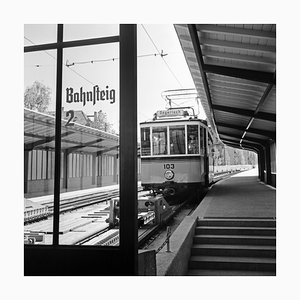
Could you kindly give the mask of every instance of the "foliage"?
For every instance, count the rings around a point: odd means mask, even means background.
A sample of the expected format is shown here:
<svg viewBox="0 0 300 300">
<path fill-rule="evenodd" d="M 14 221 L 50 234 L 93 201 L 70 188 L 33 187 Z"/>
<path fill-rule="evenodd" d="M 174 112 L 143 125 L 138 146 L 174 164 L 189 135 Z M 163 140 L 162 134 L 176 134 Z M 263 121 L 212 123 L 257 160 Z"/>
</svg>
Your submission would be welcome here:
<svg viewBox="0 0 300 300">
<path fill-rule="evenodd" d="M 108 122 L 107 118 L 107 114 L 101 110 L 100 110 L 95 117 L 93 122 L 90 122 L 89 126 L 107 132 L 111 133 L 116 134 L 115 129 L 114 131 L 113 126 L 112 124 Z"/>
<path fill-rule="evenodd" d="M 26 108 L 40 112 L 44 112 L 47 110 L 50 100 L 51 91 L 49 87 L 45 86 L 42 82 L 35 81 L 32 85 L 31 87 L 27 87 L 24 93 L 24 105 Z"/>
<path fill-rule="evenodd" d="M 257 164 L 257 157 L 255 153 L 251 151 L 239 149 L 237 149 L 219 144 L 214 146 L 214 150 L 213 154 L 214 160 L 215 165 L 237 165 L 242 164 L 240 165 L 246 164 L 253 165 Z"/>
</svg>

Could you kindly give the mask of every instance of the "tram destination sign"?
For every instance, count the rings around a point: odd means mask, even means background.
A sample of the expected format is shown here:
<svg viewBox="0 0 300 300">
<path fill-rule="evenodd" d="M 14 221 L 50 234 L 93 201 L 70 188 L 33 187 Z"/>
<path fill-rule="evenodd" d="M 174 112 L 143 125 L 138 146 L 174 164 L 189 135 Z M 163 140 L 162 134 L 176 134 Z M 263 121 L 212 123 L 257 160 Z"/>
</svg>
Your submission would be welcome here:
<svg viewBox="0 0 300 300">
<path fill-rule="evenodd" d="M 171 109 L 173 110 L 161 110 L 157 111 L 157 114 L 156 112 L 158 118 L 170 117 L 179 116 L 184 116 L 184 110 L 182 109 L 173 109 L 175 110 Z"/>
<path fill-rule="evenodd" d="M 69 103 L 80 103 L 84 106 L 88 103 L 95 105 L 97 102 L 102 101 L 107 101 L 111 104 L 115 103 L 116 92 L 115 89 L 109 89 L 109 86 L 106 86 L 106 88 L 101 90 L 98 85 L 95 85 L 92 90 L 93 91 L 84 91 L 82 86 L 77 92 L 71 87 L 66 88 L 66 102 Z"/>
</svg>

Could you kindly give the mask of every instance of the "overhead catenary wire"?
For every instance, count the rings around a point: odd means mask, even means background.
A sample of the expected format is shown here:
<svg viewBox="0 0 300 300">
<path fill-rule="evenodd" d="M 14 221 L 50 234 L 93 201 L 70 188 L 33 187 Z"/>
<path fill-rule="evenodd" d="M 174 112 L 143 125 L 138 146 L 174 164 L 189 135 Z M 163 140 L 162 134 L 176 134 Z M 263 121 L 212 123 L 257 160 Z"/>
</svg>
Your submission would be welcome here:
<svg viewBox="0 0 300 300">
<path fill-rule="evenodd" d="M 163 51 L 160 52 L 158 48 L 154 42 L 150 35 L 143 24 L 141 24 L 142 27 L 146 33 L 152 43 L 157 51 L 158 54 L 161 53 L 160 55 L 165 64 L 173 76 L 181 87 L 183 87 L 181 83 L 178 79 L 177 77 L 168 64 L 164 58 Z"/>
<path fill-rule="evenodd" d="M 95 86 L 95 83 L 92 82 L 88 79 L 82 75 L 78 72 L 66 65 L 63 66 L 67 68 L 77 75 L 89 83 L 93 86 Z M 56 61 L 56 57 L 49 53 L 49 52 L 45 50 L 42 52 L 46 52 L 45 53 Z M 24 40 L 25 39 L 31 43 L 33 45 L 35 45 L 35 43 L 31 40 L 28 38 L 24 36 Z M 35 67 L 40 67 L 43 65 L 35 65 Z"/>
<path fill-rule="evenodd" d="M 117 57 L 113 58 L 103 59 L 97 59 L 86 61 L 72 62 L 71 64 L 67 59 L 64 66 L 88 82 L 93 85 L 96 85 L 93 83 L 88 79 L 72 68 L 70 68 L 70 67 L 75 65 L 95 63 L 104 62 L 115 61 L 120 59 Z M 163 51 L 162 53 L 158 54 L 160 53 L 146 54 L 136 56 L 139 58 L 154 56 L 165 56 L 168 54 L 163 54 Z M 44 52 L 49 56 L 55 60 L 56 60 L 56 57 L 52 55 L 48 52 L 46 50 L 42 51 Z M 36 64 L 32 66 L 37 68 L 46 66 L 41 64 L 40 64 Z M 35 43 L 31 40 L 28 38 L 24 36 L 24 40 L 25 39 L 31 43 L 33 45 L 35 45 Z"/>
<path fill-rule="evenodd" d="M 74 62 L 70 63 L 66 59 L 66 63 L 64 66 L 83 79 L 94 86 L 95 84 L 89 80 L 89 79 L 82 75 L 77 71 L 70 67 L 75 65 L 93 63 L 103 62 L 114 61 L 119 59 L 117 56 L 116 58 L 100 59 L 93 60 L 87 61 Z M 160 56 L 168 69 L 180 86 L 183 87 L 181 83 L 164 58 L 167 54 L 163 53 L 163 50 L 159 51 L 158 47 L 156 45 L 148 32 L 143 24 L 141 24 L 142 27 L 146 33 L 155 48 L 157 52 L 158 53 L 150 54 L 139 55 L 136 57 L 143 57 L 156 56 Z M 49 53 L 48 51 L 44 50 L 45 53 L 49 56 L 56 60 L 56 57 Z M 33 41 L 28 38 L 24 36 L 25 39 L 32 44 L 35 45 Z M 37 64 L 33 66 L 36 67 L 41 67 L 44 65 Z"/>
<path fill-rule="evenodd" d="M 112 57 L 114 58 L 101 59 L 97 59 L 86 61 L 81 61 L 69 63 L 67 60 L 66 65 L 68 67 L 76 65 L 85 64 L 90 64 L 102 62 L 106 62 L 119 60 L 119 57 Z M 155 56 L 168 55 L 166 54 L 160 54 L 155 53 L 151 54 L 137 55 L 137 58 L 141 58 L 146 57 Z"/>
</svg>

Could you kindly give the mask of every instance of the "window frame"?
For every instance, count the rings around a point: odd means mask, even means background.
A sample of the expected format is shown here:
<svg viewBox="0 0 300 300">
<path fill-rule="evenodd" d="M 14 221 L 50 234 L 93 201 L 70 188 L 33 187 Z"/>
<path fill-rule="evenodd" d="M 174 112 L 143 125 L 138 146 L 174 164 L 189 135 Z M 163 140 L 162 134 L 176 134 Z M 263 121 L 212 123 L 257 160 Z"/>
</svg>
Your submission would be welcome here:
<svg viewBox="0 0 300 300">
<path fill-rule="evenodd" d="M 150 155 L 145 156 L 141 154 L 141 158 L 145 158 L 146 159 L 151 157 L 156 158 L 163 158 L 167 156 L 173 157 L 184 156 L 205 156 L 205 147 L 203 143 L 203 154 L 201 151 L 201 144 L 200 137 L 201 139 L 200 132 L 200 131 L 202 127 L 205 133 L 206 130 L 206 126 L 199 120 L 194 120 L 192 121 L 186 122 L 178 121 L 170 123 L 171 122 L 149 123 L 143 123 L 141 124 L 141 128 L 146 128 L 150 127 L 150 147 L 151 151 Z M 171 154 L 170 151 L 170 126 L 184 126 L 185 128 L 185 153 L 183 154 Z M 153 152 L 153 128 L 155 128 L 156 127 L 167 127 L 167 154 L 161 155 L 154 155 Z M 187 139 L 187 126 L 190 125 L 197 125 L 198 127 L 198 139 L 199 153 L 197 154 L 189 154 L 187 148 L 188 144 Z M 204 143 L 205 141 L 205 136 L 204 138 Z"/>
<path fill-rule="evenodd" d="M 38 51 L 57 50 L 56 80 L 55 153 L 54 176 L 54 193 L 53 238 L 51 245 L 24 245 L 24 275 L 137 275 L 137 256 L 138 252 L 137 241 L 137 164 L 137 58 L 137 24 L 120 24 L 119 36 L 112 36 L 63 42 L 63 24 L 57 24 L 57 39 L 56 43 L 50 43 L 24 47 L 24 53 Z M 61 156 L 61 126 L 63 50 L 70 47 L 97 45 L 107 43 L 119 43 L 120 58 L 119 62 L 120 90 L 120 169 L 119 173 L 120 179 L 120 198 L 123 203 L 120 208 L 120 243 L 118 247 L 109 247 L 65 245 L 59 245 L 59 220 Z"/>
</svg>

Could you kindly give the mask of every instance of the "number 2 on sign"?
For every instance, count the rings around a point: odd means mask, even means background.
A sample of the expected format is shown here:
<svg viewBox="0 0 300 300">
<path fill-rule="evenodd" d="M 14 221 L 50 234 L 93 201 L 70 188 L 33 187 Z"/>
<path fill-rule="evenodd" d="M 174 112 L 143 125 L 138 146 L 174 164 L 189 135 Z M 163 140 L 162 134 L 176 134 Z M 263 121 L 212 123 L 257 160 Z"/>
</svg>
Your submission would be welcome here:
<svg viewBox="0 0 300 300">
<path fill-rule="evenodd" d="M 69 112 L 68 110 L 66 114 L 67 118 L 69 115 L 70 117 L 65 125 L 66 126 L 74 126 L 74 122 L 71 122 L 71 121 L 74 117 L 74 112 L 73 110 L 69 110 Z"/>
</svg>

